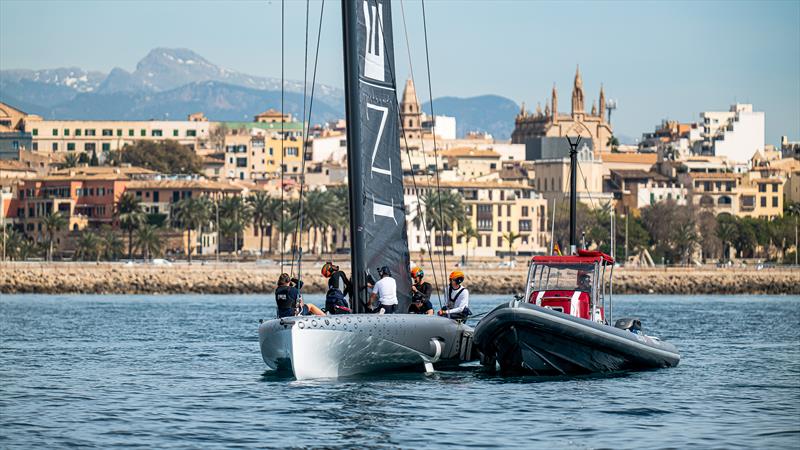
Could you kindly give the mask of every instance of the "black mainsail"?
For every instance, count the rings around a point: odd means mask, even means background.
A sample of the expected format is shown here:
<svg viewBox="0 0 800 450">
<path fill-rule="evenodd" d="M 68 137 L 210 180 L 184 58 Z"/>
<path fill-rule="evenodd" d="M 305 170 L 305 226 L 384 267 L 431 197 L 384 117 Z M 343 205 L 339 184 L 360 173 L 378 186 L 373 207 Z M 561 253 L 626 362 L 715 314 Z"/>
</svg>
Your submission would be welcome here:
<svg viewBox="0 0 800 450">
<path fill-rule="evenodd" d="M 342 0 L 348 160 L 351 250 L 353 293 L 351 303 L 356 312 L 363 312 L 367 299 L 367 282 L 371 279 L 378 280 L 377 267 L 389 266 L 396 281 L 400 312 L 407 311 L 410 288 L 409 262 L 399 141 L 399 119 L 394 68 L 394 51 L 390 0 Z"/>
</svg>

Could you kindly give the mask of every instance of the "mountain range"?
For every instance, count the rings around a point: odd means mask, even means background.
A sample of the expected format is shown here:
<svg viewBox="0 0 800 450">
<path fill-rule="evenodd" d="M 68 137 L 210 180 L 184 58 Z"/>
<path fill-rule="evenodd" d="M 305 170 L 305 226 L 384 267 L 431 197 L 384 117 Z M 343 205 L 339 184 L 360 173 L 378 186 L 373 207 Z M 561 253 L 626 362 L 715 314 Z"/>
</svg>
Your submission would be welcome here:
<svg viewBox="0 0 800 450">
<path fill-rule="evenodd" d="M 210 120 L 229 121 L 251 121 L 254 115 L 267 109 L 280 107 L 280 79 L 250 75 L 220 67 L 188 49 L 155 48 L 140 60 L 132 72 L 116 67 L 106 74 L 74 67 L 39 70 L 17 69 L 0 71 L 0 100 L 29 113 L 40 115 L 48 119 L 143 120 L 155 119 L 184 120 L 190 113 L 203 112 Z M 434 100 L 435 114 L 456 116 L 459 137 L 470 131 L 486 131 L 499 139 L 507 139 L 511 133 L 518 107 L 512 100 L 493 95 L 470 98 L 442 97 Z M 322 84 L 316 84 L 312 122 L 319 123 L 344 117 L 344 93 L 341 88 Z M 301 117 L 303 101 L 303 83 L 288 79 L 285 83 L 285 111 Z M 425 109 L 430 112 L 430 104 L 425 104 Z"/>
</svg>

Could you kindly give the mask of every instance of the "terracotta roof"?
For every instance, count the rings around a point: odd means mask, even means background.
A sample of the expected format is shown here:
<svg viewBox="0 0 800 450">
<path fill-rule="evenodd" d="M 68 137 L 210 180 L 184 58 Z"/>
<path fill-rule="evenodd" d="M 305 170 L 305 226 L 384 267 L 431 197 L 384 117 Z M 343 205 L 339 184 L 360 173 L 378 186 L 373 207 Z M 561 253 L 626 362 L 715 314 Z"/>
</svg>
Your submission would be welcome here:
<svg viewBox="0 0 800 450">
<path fill-rule="evenodd" d="M 190 180 L 139 180 L 128 183 L 126 189 L 188 189 L 214 191 L 227 191 L 240 192 L 244 188 L 231 184 L 207 180 L 199 180 L 194 179 Z"/>
<path fill-rule="evenodd" d="M 481 158 L 500 158 L 501 155 L 493 150 L 485 149 L 478 149 L 466 147 L 460 147 L 441 151 L 441 157 L 458 157 Z"/>
<path fill-rule="evenodd" d="M 98 166 L 94 167 L 90 166 L 81 166 L 79 167 L 67 168 L 56 170 L 51 172 L 51 175 L 67 176 L 71 176 L 75 177 L 80 176 L 117 175 L 122 175 L 126 176 L 135 175 L 156 175 L 158 172 L 146 168 L 131 166 L 121 166 L 117 167 L 113 166 Z"/>
<path fill-rule="evenodd" d="M 633 163 L 653 165 L 657 163 L 657 154 L 653 153 L 616 153 L 604 152 L 599 155 L 603 162 L 610 163 Z"/>
<path fill-rule="evenodd" d="M 19 161 L 13 160 L 0 160 L 0 170 L 14 171 L 35 172 L 35 169 L 29 167 L 25 164 Z"/>
</svg>

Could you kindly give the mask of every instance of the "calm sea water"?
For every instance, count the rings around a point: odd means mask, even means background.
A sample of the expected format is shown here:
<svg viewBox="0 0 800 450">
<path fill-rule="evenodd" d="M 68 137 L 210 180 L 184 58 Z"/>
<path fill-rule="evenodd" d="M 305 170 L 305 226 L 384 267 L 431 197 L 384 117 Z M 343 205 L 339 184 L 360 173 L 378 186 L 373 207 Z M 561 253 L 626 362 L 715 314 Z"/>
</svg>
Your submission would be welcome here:
<svg viewBox="0 0 800 450">
<path fill-rule="evenodd" d="M 714 447 L 791 448 L 800 447 L 800 298 L 753 296 L 724 297 L 620 296 L 615 303 L 614 316 L 636 315 L 642 318 L 646 330 L 676 344 L 684 357 L 678 368 L 610 376 L 567 379 L 506 378 L 481 372 L 477 365 L 457 372 L 441 372 L 431 375 L 408 373 L 335 381 L 300 382 L 268 373 L 258 351 L 257 320 L 274 316 L 273 300 L 263 296 L 61 296 L 3 295 L 0 301 L 0 448 L 55 448 L 71 446 L 171 448 L 224 447 L 432 448 L 439 447 L 609 448 Z M 506 297 L 476 296 L 473 309 L 482 313 Z"/>
</svg>

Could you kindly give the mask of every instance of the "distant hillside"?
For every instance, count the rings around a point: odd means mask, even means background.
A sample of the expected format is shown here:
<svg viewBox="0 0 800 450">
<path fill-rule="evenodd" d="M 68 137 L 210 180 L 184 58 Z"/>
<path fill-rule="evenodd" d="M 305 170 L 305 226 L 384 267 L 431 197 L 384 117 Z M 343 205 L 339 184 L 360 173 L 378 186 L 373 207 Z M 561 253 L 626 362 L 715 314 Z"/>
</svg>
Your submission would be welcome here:
<svg viewBox="0 0 800 450">
<path fill-rule="evenodd" d="M 484 131 L 492 134 L 495 139 L 509 139 L 514 128 L 514 119 L 519 110 L 519 106 L 513 101 L 507 98 L 495 95 L 486 95 L 468 98 L 446 97 L 434 99 L 434 114 L 456 117 L 457 133 L 459 137 L 464 137 L 468 131 Z M 429 102 L 423 104 L 423 108 L 429 115 L 431 110 Z"/>
</svg>

